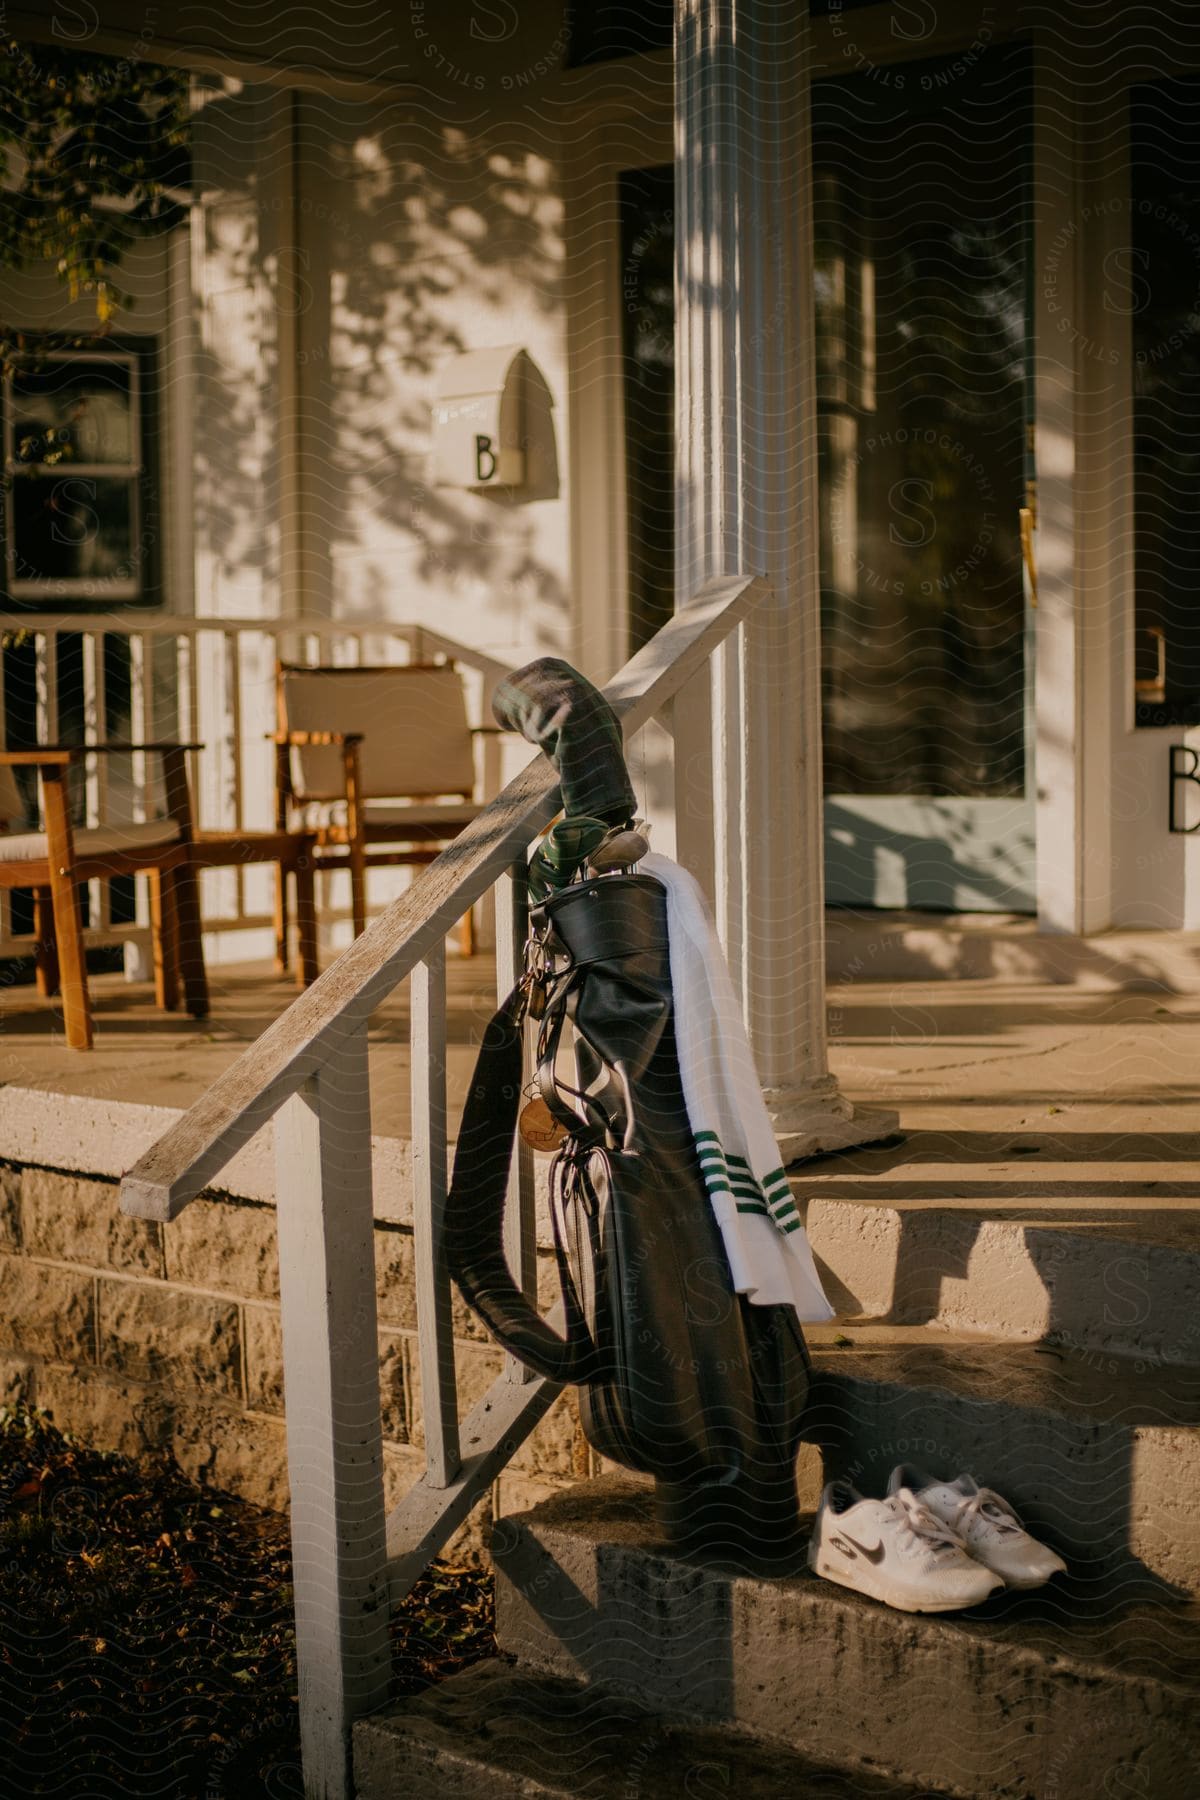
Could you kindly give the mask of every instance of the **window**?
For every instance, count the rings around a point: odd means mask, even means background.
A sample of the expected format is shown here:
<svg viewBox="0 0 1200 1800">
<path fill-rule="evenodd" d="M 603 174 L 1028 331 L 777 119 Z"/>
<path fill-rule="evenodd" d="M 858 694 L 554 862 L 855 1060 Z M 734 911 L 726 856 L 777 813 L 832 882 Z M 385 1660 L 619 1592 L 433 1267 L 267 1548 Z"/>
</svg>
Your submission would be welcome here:
<svg viewBox="0 0 1200 1800">
<path fill-rule="evenodd" d="M 1200 722 L 1200 610 L 1196 602 L 1196 571 L 1200 561 L 1200 83 L 1191 76 L 1157 82 L 1133 89 L 1131 116 L 1131 242 L 1122 267 L 1129 289 L 1116 303 L 1131 315 L 1134 364 L 1134 480 L 1136 613 L 1135 668 L 1136 723 L 1144 727 Z"/>
<path fill-rule="evenodd" d="M 983 53 L 961 74 L 953 60 L 905 65 L 905 87 L 880 85 L 868 74 L 821 80 L 813 88 L 815 262 L 825 778 L 827 792 L 989 800 L 1025 792 L 1026 621 L 1018 522 L 1026 471 L 1031 77 L 1025 49 L 1006 45 Z"/>
<path fill-rule="evenodd" d="M 670 165 L 625 172 L 620 178 L 622 362 L 624 389 L 630 652 L 644 644 L 672 615 L 674 604 L 674 228 L 674 168 Z"/>
<path fill-rule="evenodd" d="M 64 610 L 157 602 L 153 579 L 154 507 L 148 447 L 153 437 L 146 414 L 150 367 L 148 353 L 129 347 L 36 354 L 5 369 L 2 393 L 5 482 L 4 535 L 4 582 L 7 605 L 15 609 Z"/>
</svg>

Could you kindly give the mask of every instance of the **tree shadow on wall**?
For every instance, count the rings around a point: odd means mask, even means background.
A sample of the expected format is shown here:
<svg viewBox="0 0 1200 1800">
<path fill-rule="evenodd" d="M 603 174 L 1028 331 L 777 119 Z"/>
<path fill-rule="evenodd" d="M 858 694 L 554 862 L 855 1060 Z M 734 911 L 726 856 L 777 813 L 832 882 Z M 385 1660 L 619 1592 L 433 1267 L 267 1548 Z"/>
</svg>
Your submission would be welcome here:
<svg viewBox="0 0 1200 1800">
<path fill-rule="evenodd" d="M 278 394 L 294 385 L 304 512 L 300 522 L 304 606 L 285 594 L 281 609 L 346 619 L 408 615 L 403 575 L 468 594 L 486 585 L 489 608 L 513 616 L 527 603 L 560 615 L 568 607 L 562 573 L 542 555 L 534 502 L 558 497 L 559 479 L 552 391 L 533 358 L 524 358 L 524 436 L 530 479 L 520 490 L 476 493 L 435 486 L 430 472 L 431 411 L 436 375 L 447 359 L 550 318 L 563 306 L 561 206 L 556 163 L 533 110 L 504 120 L 464 115 L 451 96 L 430 95 L 400 117 L 394 101 L 348 102 L 301 94 L 294 99 L 299 168 L 298 195 L 292 212 L 276 206 L 266 153 L 239 165 L 227 146 L 252 140 L 270 117 L 260 89 L 214 91 L 201 111 L 198 132 L 227 187 L 225 240 L 212 246 L 212 280 L 256 310 L 245 329 L 265 320 L 255 366 L 198 318 L 195 346 L 202 442 L 214 448 L 202 466 L 204 533 L 208 549 L 231 574 L 267 567 L 274 554 L 264 514 L 292 523 L 270 504 L 283 463 Z M 359 563 L 356 595 L 339 592 L 336 570 L 348 560 Z M 398 571 L 393 533 L 405 539 Z"/>
</svg>

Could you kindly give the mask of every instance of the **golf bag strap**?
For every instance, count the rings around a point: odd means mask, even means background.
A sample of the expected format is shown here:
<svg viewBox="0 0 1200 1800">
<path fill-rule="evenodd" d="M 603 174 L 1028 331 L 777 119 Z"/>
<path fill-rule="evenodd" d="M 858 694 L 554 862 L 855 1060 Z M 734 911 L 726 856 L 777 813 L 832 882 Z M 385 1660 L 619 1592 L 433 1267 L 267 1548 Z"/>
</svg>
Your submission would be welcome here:
<svg viewBox="0 0 1200 1800">
<path fill-rule="evenodd" d="M 542 1098 L 556 1122 L 581 1144 L 603 1143 L 606 1130 L 606 1121 L 603 1113 L 589 1095 L 562 1081 L 556 1071 L 558 1053 L 569 1010 L 568 1001 L 571 983 L 570 978 L 557 989 L 543 1018 L 538 1038 L 536 1080 Z M 563 1098 L 566 1093 L 579 1103 L 578 1109 Z"/>
<path fill-rule="evenodd" d="M 480 1048 L 463 1115 L 446 1206 L 444 1239 L 447 1268 L 466 1300 L 505 1348 L 536 1372 L 559 1384 L 578 1381 L 580 1368 L 589 1360 L 590 1343 L 560 1338 L 530 1304 L 510 1273 L 504 1251 L 503 1226 L 515 1132 L 522 1093 L 522 1028 L 526 1007 L 526 982 L 516 985 L 489 1022 Z"/>
</svg>

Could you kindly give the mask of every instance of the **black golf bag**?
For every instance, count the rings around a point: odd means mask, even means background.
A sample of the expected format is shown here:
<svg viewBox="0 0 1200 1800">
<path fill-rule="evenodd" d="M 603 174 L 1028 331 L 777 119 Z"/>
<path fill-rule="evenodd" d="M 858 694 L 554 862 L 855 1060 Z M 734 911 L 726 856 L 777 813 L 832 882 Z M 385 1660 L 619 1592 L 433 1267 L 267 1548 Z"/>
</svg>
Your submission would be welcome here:
<svg viewBox="0 0 1200 1800">
<path fill-rule="evenodd" d="M 603 1456 L 657 1478 L 661 1521 L 676 1546 L 769 1557 L 793 1551 L 796 1522 L 794 1467 L 808 1387 L 808 1358 L 794 1308 L 752 1305 L 732 1289 L 724 1246 L 697 1160 L 675 1049 L 665 889 L 650 875 L 618 871 L 567 881 L 531 909 L 526 974 L 488 1026 L 464 1112 L 447 1212 L 447 1259 L 460 1291 L 501 1344 L 543 1376 L 578 1386 L 582 1429 Z M 527 1012 L 538 1020 L 535 1082 L 544 1137 L 556 1142 L 550 1174 L 551 1220 L 566 1321 L 561 1337 L 529 1305 L 513 1280 L 502 1249 L 503 1206 L 522 1091 L 522 1034 Z M 503 723 L 516 717 L 537 742 L 521 704 L 553 682 L 562 730 L 561 689 L 592 719 L 607 703 L 566 665 L 543 661 L 511 678 L 496 705 Z M 622 761 L 593 819 L 621 830 L 634 810 Z M 569 1075 L 562 1066 L 569 1042 L 575 1055 Z"/>
</svg>

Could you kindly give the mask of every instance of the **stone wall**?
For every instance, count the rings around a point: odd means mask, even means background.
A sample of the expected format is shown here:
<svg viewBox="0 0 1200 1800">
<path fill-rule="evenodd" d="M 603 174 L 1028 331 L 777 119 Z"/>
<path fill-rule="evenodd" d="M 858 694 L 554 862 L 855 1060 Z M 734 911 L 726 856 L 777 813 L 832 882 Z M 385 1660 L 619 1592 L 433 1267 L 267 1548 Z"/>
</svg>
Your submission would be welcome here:
<svg viewBox="0 0 1200 1800">
<path fill-rule="evenodd" d="M 0 1399 L 24 1398 L 52 1413 L 57 1424 L 94 1446 L 134 1455 L 168 1450 L 192 1479 L 269 1507 L 286 1508 L 288 1495 L 274 1205 L 226 1197 L 201 1197 L 166 1227 L 120 1214 L 117 1183 L 31 1165 L 0 1164 Z M 420 1477 L 424 1464 L 411 1228 L 377 1221 L 375 1230 L 385 1491 L 389 1507 Z M 573 1405 L 564 1395 L 445 1552 L 460 1558 L 479 1558 L 492 1517 L 519 1510 L 594 1469 Z M 460 1413 L 466 1413 L 500 1371 L 501 1355 L 455 1295 Z M 543 1281 L 554 1279 L 550 1258 L 543 1259 Z"/>
</svg>

